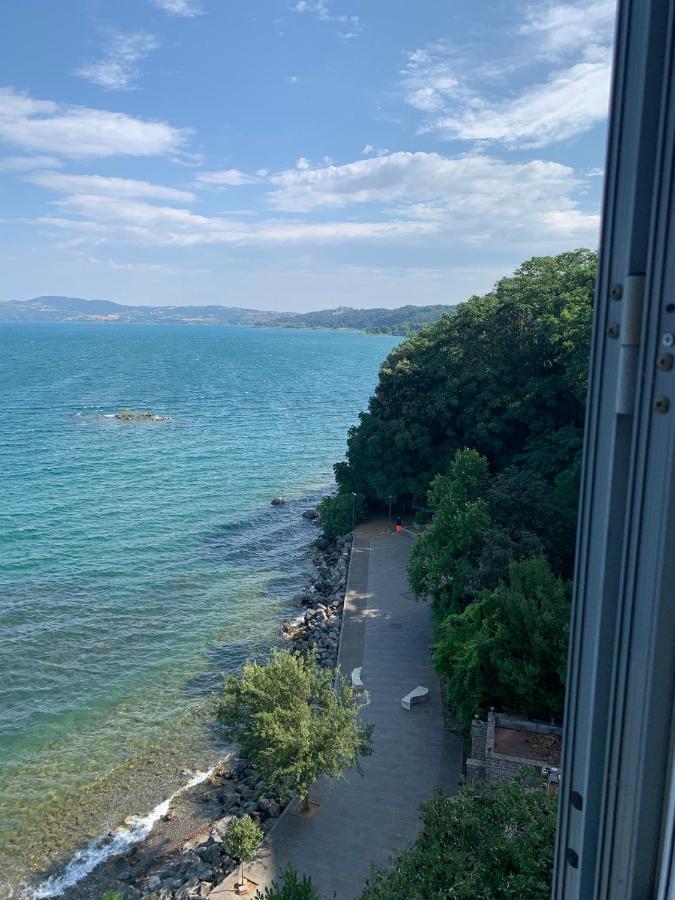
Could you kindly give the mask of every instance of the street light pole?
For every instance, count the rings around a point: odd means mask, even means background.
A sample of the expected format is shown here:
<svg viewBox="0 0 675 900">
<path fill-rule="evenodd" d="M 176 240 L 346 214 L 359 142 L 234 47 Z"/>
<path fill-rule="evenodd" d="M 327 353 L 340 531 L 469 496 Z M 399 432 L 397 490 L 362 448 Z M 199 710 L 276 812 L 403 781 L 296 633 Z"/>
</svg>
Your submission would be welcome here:
<svg viewBox="0 0 675 900">
<path fill-rule="evenodd" d="M 388 497 L 389 505 L 389 517 L 388 530 L 391 534 L 392 528 L 392 505 L 393 497 L 390 493 Z"/>
<path fill-rule="evenodd" d="M 355 530 L 355 505 L 356 493 L 352 492 L 352 532 L 356 531 Z"/>
</svg>

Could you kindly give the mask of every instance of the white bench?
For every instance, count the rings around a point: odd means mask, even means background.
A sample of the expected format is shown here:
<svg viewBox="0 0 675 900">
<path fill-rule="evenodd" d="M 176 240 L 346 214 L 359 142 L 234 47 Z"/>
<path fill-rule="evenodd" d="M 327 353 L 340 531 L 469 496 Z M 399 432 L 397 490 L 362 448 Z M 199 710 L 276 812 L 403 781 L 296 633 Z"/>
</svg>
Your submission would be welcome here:
<svg viewBox="0 0 675 900">
<path fill-rule="evenodd" d="M 410 710 L 412 705 L 427 701 L 429 697 L 429 688 L 420 685 L 415 688 L 404 697 L 401 700 L 401 707 L 407 710 Z"/>
<path fill-rule="evenodd" d="M 361 676 L 362 671 L 362 667 L 358 667 L 353 669 L 351 675 L 351 680 L 352 688 L 354 692 L 362 692 L 364 689 L 364 685 Z"/>
</svg>

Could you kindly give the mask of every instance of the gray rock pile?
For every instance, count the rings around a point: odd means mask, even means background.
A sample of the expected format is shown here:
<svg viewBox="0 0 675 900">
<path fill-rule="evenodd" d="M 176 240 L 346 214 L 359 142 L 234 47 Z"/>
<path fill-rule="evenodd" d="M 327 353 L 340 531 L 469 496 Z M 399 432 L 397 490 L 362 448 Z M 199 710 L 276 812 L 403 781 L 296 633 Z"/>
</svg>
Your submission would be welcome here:
<svg viewBox="0 0 675 900">
<path fill-rule="evenodd" d="M 308 609 L 297 621 L 285 623 L 283 627 L 286 634 L 290 636 L 294 649 L 305 656 L 314 650 L 319 665 L 326 668 L 336 667 L 343 610 L 352 544 L 352 535 L 329 541 L 325 538 L 319 538 L 314 560 L 316 573 L 300 600 Z"/>
<path fill-rule="evenodd" d="M 219 767 L 211 777 L 212 785 L 224 787 L 219 797 L 223 813 L 209 827 L 194 835 L 182 845 L 182 850 L 171 859 L 163 860 L 160 870 L 146 874 L 126 895 L 155 900 L 194 900 L 207 897 L 215 885 L 221 882 L 238 865 L 229 856 L 225 848 L 225 838 L 230 825 L 238 818 L 249 816 L 257 822 L 264 833 L 270 830 L 288 801 L 281 797 L 278 789 L 267 786 L 253 767 L 244 760 L 235 759 Z"/>
</svg>

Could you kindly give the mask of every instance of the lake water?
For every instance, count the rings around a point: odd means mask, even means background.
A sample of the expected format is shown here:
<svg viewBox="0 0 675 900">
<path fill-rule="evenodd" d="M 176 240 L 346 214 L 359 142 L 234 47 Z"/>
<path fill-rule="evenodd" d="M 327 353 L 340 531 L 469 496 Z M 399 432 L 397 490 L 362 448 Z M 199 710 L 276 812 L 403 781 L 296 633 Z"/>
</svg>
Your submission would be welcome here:
<svg viewBox="0 0 675 900">
<path fill-rule="evenodd" d="M 300 515 L 332 482 L 332 463 L 344 455 L 346 432 L 371 394 L 381 362 L 398 339 L 352 333 L 217 327 L 83 325 L 9 325 L 0 327 L 0 383 L 4 408 L 0 430 L 0 897 L 18 895 L 20 884 L 60 871 L 75 851 L 131 814 L 144 814 L 222 753 L 225 738 L 212 727 L 206 701 L 226 671 L 235 670 L 247 656 L 264 656 L 279 639 L 279 622 L 298 610 L 293 598 L 312 571 L 308 543 L 317 533 Z M 171 417 L 162 422 L 123 422 L 109 417 L 125 406 Z M 270 507 L 271 497 L 287 496 L 287 506 Z"/>
</svg>

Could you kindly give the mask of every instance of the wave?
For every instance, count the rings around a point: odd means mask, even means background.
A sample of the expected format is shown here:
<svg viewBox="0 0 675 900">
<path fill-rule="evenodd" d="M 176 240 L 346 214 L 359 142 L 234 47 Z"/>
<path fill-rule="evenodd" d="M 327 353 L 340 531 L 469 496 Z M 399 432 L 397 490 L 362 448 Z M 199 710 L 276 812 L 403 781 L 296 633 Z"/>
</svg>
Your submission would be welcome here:
<svg viewBox="0 0 675 900">
<path fill-rule="evenodd" d="M 23 900 L 44 900 L 61 896 L 66 889 L 73 887 L 81 881 L 102 863 L 114 856 L 127 852 L 130 847 L 145 840 L 149 835 L 157 821 L 167 814 L 173 800 L 181 794 L 206 780 L 214 771 L 217 765 L 206 771 L 197 772 L 188 782 L 177 790 L 167 799 L 157 805 L 145 816 L 132 816 L 127 819 L 128 825 L 117 830 L 111 840 L 109 836 L 100 836 L 74 855 L 60 875 L 52 876 L 35 889 L 29 889 L 22 894 Z"/>
</svg>

